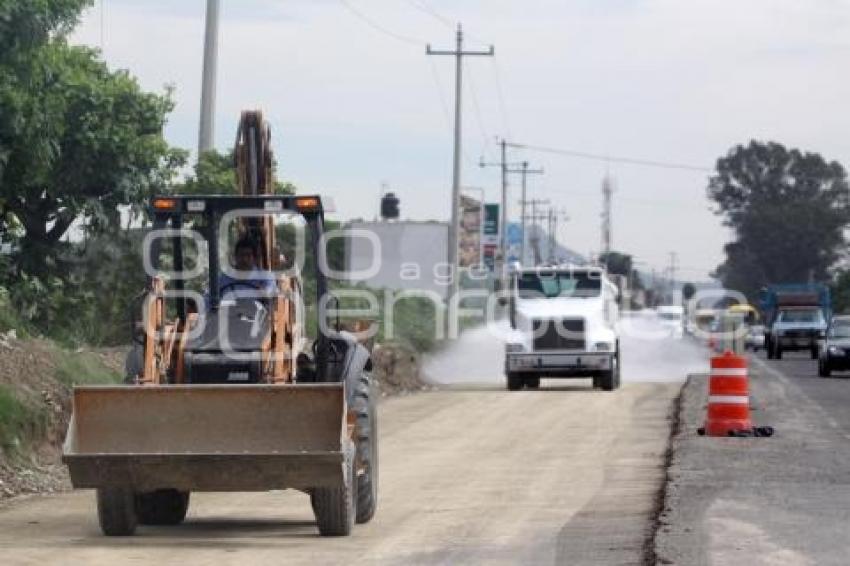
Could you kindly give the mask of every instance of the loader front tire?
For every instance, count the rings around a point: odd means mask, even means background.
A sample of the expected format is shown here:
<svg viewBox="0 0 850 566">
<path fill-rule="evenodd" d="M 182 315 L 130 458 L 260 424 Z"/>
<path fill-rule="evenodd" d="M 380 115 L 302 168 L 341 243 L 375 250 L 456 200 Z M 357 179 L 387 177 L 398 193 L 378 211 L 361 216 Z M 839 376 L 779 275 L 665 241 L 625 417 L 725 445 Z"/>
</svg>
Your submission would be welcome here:
<svg viewBox="0 0 850 566">
<path fill-rule="evenodd" d="M 137 518 L 135 504 L 136 500 L 134 492 L 130 488 L 117 487 L 97 488 L 97 507 L 99 523 L 103 534 L 107 536 L 130 536 L 134 534 L 137 526 Z"/>
<path fill-rule="evenodd" d="M 355 522 L 356 508 L 356 479 L 354 450 L 351 450 L 346 459 L 343 485 L 338 487 L 316 487 L 311 493 L 311 502 L 319 531 L 322 536 L 349 536 Z"/>
<path fill-rule="evenodd" d="M 163 489 L 152 492 L 136 494 L 136 511 L 139 523 L 145 525 L 178 525 L 185 519 L 189 504 L 190 493 L 172 489 Z"/>
<path fill-rule="evenodd" d="M 352 407 L 356 414 L 357 432 L 357 447 L 358 471 L 356 477 L 356 522 L 360 524 L 370 521 L 376 512 L 378 493 L 378 424 L 375 400 L 371 386 L 371 375 L 363 373 L 358 381 L 353 400 Z"/>
</svg>

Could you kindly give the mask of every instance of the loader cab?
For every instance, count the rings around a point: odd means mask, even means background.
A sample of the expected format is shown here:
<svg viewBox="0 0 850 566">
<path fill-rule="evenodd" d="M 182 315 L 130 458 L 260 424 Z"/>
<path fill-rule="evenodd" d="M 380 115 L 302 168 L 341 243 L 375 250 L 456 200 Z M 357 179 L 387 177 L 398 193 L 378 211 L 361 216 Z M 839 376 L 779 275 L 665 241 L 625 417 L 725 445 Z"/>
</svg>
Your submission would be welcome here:
<svg viewBox="0 0 850 566">
<path fill-rule="evenodd" d="M 319 266 L 324 219 L 321 199 L 316 196 L 265 195 L 259 196 L 169 196 L 152 198 L 153 229 L 145 240 L 144 254 L 149 290 L 161 287 L 163 322 L 172 320 L 182 342 L 173 362 L 172 374 L 177 383 L 258 383 L 268 379 L 270 352 L 284 340 L 292 350 L 292 364 L 300 364 L 303 372 L 320 381 L 328 375 L 328 356 L 332 348 L 329 337 L 320 323 L 312 353 L 296 351 L 304 330 L 304 302 L 321 317 L 326 313 L 321 298 L 328 292 L 327 278 Z M 309 297 L 303 294 L 302 271 L 306 263 L 311 265 Z M 244 248 L 245 240 L 253 243 L 251 266 L 247 270 Z M 263 274 L 261 284 L 256 281 L 258 272 Z"/>
</svg>

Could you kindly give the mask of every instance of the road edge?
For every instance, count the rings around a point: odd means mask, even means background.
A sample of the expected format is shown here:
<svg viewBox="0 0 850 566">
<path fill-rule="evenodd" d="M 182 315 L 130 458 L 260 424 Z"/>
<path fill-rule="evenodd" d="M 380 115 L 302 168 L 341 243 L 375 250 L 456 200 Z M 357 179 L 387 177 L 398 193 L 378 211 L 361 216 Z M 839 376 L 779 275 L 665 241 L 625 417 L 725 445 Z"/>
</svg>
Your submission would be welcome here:
<svg viewBox="0 0 850 566">
<path fill-rule="evenodd" d="M 684 394 L 686 387 L 693 377 L 690 373 L 672 401 L 667 419 L 671 422 L 663 464 L 665 472 L 663 481 L 659 487 L 656 496 L 656 503 L 651 518 L 650 528 L 644 541 L 643 554 L 643 566 L 654 566 L 659 563 L 656 542 L 657 536 L 661 529 L 666 524 L 665 517 L 668 505 L 668 488 L 672 483 L 671 470 L 675 453 L 674 442 L 680 433 L 683 420 L 682 414 Z"/>
</svg>

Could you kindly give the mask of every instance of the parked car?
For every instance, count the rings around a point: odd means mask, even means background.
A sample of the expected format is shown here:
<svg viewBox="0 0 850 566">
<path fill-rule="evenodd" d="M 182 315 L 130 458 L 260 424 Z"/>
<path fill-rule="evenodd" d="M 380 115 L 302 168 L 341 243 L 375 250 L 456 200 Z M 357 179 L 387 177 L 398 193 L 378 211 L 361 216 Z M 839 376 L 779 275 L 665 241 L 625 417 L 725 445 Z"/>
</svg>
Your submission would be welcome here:
<svg viewBox="0 0 850 566">
<path fill-rule="evenodd" d="M 821 377 L 830 377 L 832 371 L 843 371 L 850 370 L 850 315 L 834 316 L 829 325 L 825 338 L 821 344 L 818 361 L 818 372 Z"/>
</svg>

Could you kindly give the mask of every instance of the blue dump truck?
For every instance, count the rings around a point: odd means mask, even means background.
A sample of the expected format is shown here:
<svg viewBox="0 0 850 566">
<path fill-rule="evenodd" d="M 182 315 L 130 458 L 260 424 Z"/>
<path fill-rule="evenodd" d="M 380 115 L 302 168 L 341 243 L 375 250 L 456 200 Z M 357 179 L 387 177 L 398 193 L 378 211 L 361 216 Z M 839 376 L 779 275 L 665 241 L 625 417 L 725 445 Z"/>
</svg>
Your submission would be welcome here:
<svg viewBox="0 0 850 566">
<path fill-rule="evenodd" d="M 818 359 L 818 341 L 823 338 L 831 315 L 831 301 L 829 288 L 822 284 L 790 284 L 772 285 L 761 290 L 759 294 L 759 301 L 765 324 L 765 347 L 769 359 L 781 359 L 784 351 L 809 351 L 812 359 Z"/>
</svg>

